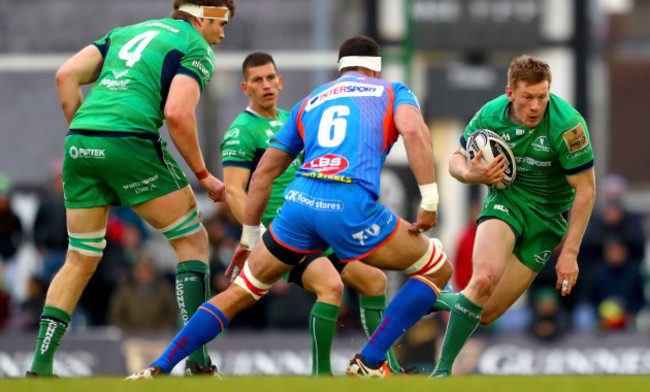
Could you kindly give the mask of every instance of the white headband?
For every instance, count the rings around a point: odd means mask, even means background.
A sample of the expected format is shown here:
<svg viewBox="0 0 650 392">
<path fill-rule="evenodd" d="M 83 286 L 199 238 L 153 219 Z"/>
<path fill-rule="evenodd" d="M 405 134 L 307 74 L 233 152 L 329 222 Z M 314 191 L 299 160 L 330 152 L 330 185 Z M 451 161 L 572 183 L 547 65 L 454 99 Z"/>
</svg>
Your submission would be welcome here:
<svg viewBox="0 0 650 392">
<path fill-rule="evenodd" d="M 228 21 L 230 13 L 228 8 L 224 6 L 215 7 L 211 6 L 204 6 L 193 4 L 182 4 L 178 9 L 179 11 L 183 11 L 188 13 L 198 18 L 211 19 L 219 20 Z"/>
<path fill-rule="evenodd" d="M 362 67 L 370 69 L 377 72 L 381 72 L 381 57 L 377 56 L 344 56 L 339 59 L 338 64 L 338 68 L 340 72 L 343 68 L 352 67 Z"/>
</svg>

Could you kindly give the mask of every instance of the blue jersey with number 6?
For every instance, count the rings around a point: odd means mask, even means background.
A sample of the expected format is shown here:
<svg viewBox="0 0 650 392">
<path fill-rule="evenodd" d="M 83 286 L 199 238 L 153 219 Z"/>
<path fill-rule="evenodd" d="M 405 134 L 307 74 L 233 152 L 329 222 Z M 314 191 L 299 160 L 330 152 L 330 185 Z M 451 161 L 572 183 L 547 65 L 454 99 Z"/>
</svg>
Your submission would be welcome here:
<svg viewBox="0 0 650 392">
<path fill-rule="evenodd" d="M 380 172 L 390 149 L 399 136 L 393 118 L 395 110 L 401 103 L 418 106 L 417 99 L 404 84 L 387 82 L 355 73 L 347 73 L 336 80 L 317 89 L 295 106 L 289 118 L 270 145 L 295 156 L 304 149 L 305 159 L 294 180 L 284 192 L 285 203 L 269 229 L 275 240 L 286 248 L 302 253 L 319 252 L 331 247 L 340 259 L 345 262 L 366 257 L 386 243 L 397 231 L 400 222 L 398 217 L 378 202 Z"/>
<path fill-rule="evenodd" d="M 393 83 L 352 72 L 318 88 L 294 107 L 289 118 L 270 145 L 295 156 L 304 149 L 305 153 L 304 163 L 296 175 L 305 177 L 345 183 L 356 183 L 371 192 L 376 200 L 379 195 L 380 172 L 390 148 L 399 136 L 394 124 L 393 117 L 395 109 L 401 104 L 411 104 L 419 108 L 417 99 L 410 89 L 401 83 Z"/>
</svg>

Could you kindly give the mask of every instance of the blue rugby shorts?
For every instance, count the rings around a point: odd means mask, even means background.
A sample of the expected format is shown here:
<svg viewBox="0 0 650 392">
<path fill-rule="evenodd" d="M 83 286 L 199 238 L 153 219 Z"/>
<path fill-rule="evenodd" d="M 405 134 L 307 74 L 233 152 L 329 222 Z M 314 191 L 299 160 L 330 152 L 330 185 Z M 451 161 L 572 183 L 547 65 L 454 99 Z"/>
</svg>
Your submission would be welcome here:
<svg viewBox="0 0 650 392">
<path fill-rule="evenodd" d="M 284 195 L 285 201 L 278 214 L 271 224 L 270 231 L 276 241 L 287 248 L 300 253 L 310 253 L 323 252 L 330 246 L 343 262 L 361 259 L 372 253 L 386 242 L 396 233 L 399 221 L 397 216 L 375 200 L 370 192 L 358 185 L 298 177 L 286 189 Z"/>
</svg>

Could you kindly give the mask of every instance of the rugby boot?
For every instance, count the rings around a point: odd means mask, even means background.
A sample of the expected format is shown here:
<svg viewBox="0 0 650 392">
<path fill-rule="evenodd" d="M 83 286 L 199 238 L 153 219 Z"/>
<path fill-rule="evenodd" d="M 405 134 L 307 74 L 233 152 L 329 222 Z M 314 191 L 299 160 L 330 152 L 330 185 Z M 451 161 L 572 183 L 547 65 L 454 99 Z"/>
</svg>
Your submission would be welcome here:
<svg viewBox="0 0 650 392">
<path fill-rule="evenodd" d="M 360 354 L 356 354 L 354 358 L 351 361 L 347 369 L 346 374 L 349 376 L 357 378 L 386 378 L 391 376 L 390 370 L 388 366 L 386 361 L 382 362 L 382 363 L 375 367 L 371 367 L 367 365 L 363 362 L 363 356 Z"/>
<path fill-rule="evenodd" d="M 150 380 L 164 374 L 160 366 L 155 365 L 149 368 L 144 369 L 125 378 L 124 381 L 139 380 Z"/>
<path fill-rule="evenodd" d="M 222 379 L 223 377 L 218 370 L 216 365 L 212 364 L 208 366 L 202 366 L 198 365 L 198 363 L 194 361 L 186 360 L 185 367 L 185 376 L 212 376 L 217 378 Z"/>
</svg>

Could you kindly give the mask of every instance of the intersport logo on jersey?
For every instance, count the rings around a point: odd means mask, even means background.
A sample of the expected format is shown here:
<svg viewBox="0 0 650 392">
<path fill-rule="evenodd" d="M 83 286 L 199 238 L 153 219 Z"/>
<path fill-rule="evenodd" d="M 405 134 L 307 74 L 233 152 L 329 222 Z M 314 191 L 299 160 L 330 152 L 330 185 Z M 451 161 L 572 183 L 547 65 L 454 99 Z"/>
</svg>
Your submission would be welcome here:
<svg viewBox="0 0 650 392">
<path fill-rule="evenodd" d="M 384 86 L 351 82 L 342 82 L 344 83 L 339 83 L 321 92 L 309 100 L 305 108 L 307 112 L 323 103 L 336 98 L 345 97 L 375 96 L 378 97 L 382 95 L 384 91 Z"/>
<path fill-rule="evenodd" d="M 332 175 L 340 172 L 346 169 L 349 165 L 349 163 L 344 157 L 331 154 L 327 154 L 317 158 L 305 164 L 303 168 L 314 170 L 326 175 Z"/>
</svg>

